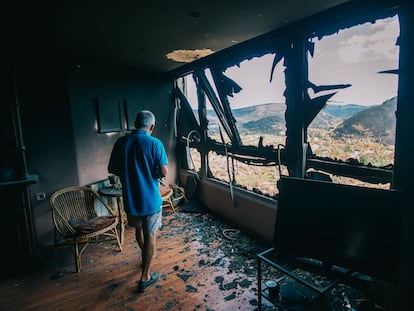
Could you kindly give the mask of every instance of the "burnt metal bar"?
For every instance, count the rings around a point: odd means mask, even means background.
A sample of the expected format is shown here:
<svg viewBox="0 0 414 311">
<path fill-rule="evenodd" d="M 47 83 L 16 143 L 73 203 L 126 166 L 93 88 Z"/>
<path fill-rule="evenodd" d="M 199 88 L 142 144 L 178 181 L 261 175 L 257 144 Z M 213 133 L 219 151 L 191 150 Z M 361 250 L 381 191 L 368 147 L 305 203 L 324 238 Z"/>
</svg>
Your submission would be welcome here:
<svg viewBox="0 0 414 311">
<path fill-rule="evenodd" d="M 331 161 L 318 159 L 307 159 L 306 163 L 308 168 L 312 168 L 330 173 L 341 176 L 354 178 L 360 180 L 372 183 L 386 183 L 391 182 L 393 174 L 393 170 L 373 167 L 363 166 L 359 166 L 351 164 L 343 163 L 335 161 Z"/>
</svg>

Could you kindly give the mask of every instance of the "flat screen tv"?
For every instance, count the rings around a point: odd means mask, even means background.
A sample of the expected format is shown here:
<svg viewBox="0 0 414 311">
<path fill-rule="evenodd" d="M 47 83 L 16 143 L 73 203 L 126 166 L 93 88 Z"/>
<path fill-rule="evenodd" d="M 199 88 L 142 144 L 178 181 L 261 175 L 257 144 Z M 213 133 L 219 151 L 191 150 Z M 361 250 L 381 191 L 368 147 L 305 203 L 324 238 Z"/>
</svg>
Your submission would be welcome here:
<svg viewBox="0 0 414 311">
<path fill-rule="evenodd" d="M 402 218 L 401 193 L 396 191 L 338 184 L 322 181 L 289 177 L 282 177 L 279 183 L 279 193 L 273 244 L 277 252 L 287 255 L 307 257 L 319 260 L 326 264 L 339 266 L 374 277 L 389 281 L 394 281 L 397 275 L 400 247 Z"/>
</svg>

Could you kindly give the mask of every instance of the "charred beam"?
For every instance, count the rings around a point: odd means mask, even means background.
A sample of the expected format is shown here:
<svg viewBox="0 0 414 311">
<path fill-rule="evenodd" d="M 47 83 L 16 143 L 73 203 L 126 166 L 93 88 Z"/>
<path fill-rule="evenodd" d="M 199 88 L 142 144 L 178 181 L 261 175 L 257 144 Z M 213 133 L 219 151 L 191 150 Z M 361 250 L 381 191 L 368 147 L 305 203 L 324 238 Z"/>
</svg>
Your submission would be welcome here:
<svg viewBox="0 0 414 311">
<path fill-rule="evenodd" d="M 289 51 L 285 54 L 285 77 L 286 87 L 285 91 L 286 105 L 287 106 L 285 115 L 286 123 L 286 147 L 287 159 L 289 159 L 288 165 L 289 175 L 296 177 L 303 177 L 305 169 L 304 164 L 304 145 L 306 141 L 306 128 L 304 124 L 305 111 L 304 103 L 307 93 L 307 85 L 308 77 L 306 52 L 307 45 L 304 39 L 299 36 L 292 41 Z"/>
<path fill-rule="evenodd" d="M 241 146 L 237 147 L 233 146 L 227 146 L 227 154 L 229 154 L 235 159 L 245 163 L 249 163 L 253 165 L 275 165 L 277 158 L 277 150 L 272 147 L 274 146 L 266 146 L 261 148 L 253 146 Z M 220 155 L 226 156 L 226 148 L 223 144 L 213 140 L 208 140 L 204 146 L 199 146 L 200 149 L 204 149 L 208 151 L 213 151 Z"/>
<path fill-rule="evenodd" d="M 336 175 L 353 178 L 366 182 L 374 184 L 382 183 L 383 184 L 391 182 L 393 173 L 393 170 L 381 168 L 355 165 L 344 162 L 342 162 L 318 159 L 307 159 L 306 164 L 307 168 L 312 168 L 326 172 Z"/>
<path fill-rule="evenodd" d="M 197 77 L 198 75 L 200 85 L 203 89 L 209 99 L 212 106 L 218 117 L 221 124 L 232 142 L 233 143 L 234 143 L 233 132 L 230 124 L 229 123 L 222 106 L 221 105 L 219 100 L 216 96 L 210 84 L 207 79 L 207 78 L 202 70 L 197 70 Z"/>
<path fill-rule="evenodd" d="M 235 124 L 236 121 L 233 115 L 228 101 L 227 96 L 233 96 L 234 93 L 238 93 L 242 88 L 235 82 L 224 75 L 222 71 L 218 71 L 214 68 L 211 70 L 213 79 L 215 83 L 222 105 L 226 120 L 229 125 L 230 129 L 232 133 L 231 138 L 232 136 L 232 144 L 238 146 L 242 145 L 240 136 L 238 132 L 237 128 Z"/>
</svg>

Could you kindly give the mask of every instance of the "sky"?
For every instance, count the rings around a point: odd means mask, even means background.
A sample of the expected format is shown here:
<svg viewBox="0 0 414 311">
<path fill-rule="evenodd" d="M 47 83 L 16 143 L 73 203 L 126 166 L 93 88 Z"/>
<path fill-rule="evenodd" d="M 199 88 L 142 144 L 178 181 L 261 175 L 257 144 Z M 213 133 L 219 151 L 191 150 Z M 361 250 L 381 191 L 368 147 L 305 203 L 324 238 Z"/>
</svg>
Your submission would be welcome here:
<svg viewBox="0 0 414 311">
<path fill-rule="evenodd" d="M 331 99 L 332 103 L 341 104 L 378 105 L 397 94 L 398 75 L 392 74 L 379 74 L 378 72 L 383 70 L 398 69 L 398 59 L 399 47 L 395 44 L 399 34 L 398 16 L 377 21 L 374 23 L 367 23 L 340 31 L 336 34 L 312 40 L 315 44 L 315 50 L 314 57 L 309 57 L 309 80 L 316 85 L 343 84 L 353 84 L 350 88 L 341 90 Z M 283 92 L 284 86 L 283 63 L 279 63 L 274 74 L 272 83 L 269 82 L 271 65 L 273 60 L 273 55 L 269 55 L 259 58 L 255 58 L 249 61 L 242 62 L 239 67 L 234 66 L 226 70 L 226 75 L 233 79 L 244 89 L 229 99 L 233 109 L 253 105 L 274 102 L 284 102 Z M 322 93 L 314 94 L 310 93 L 311 98 Z"/>
</svg>

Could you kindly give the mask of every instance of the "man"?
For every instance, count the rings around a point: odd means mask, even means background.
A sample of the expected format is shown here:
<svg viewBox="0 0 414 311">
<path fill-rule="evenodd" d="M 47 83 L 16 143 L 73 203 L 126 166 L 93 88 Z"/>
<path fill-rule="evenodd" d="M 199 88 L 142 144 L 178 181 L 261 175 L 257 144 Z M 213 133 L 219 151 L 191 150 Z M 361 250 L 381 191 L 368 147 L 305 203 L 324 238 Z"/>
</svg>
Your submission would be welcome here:
<svg viewBox="0 0 414 311">
<path fill-rule="evenodd" d="M 155 125 L 155 117 L 153 113 L 147 110 L 143 110 L 137 114 L 135 125 L 136 129 L 130 134 L 122 137 L 117 140 L 112 151 L 108 167 L 109 172 L 119 176 L 122 186 L 124 206 L 128 219 L 128 224 L 136 228 L 136 239 L 142 254 L 142 271 L 141 278 L 138 284 L 138 291 L 142 292 L 157 282 L 159 278 L 159 272 L 150 273 L 153 256 L 155 252 L 156 242 L 156 232 L 161 227 L 162 205 L 162 199 L 159 190 L 159 178 L 165 177 L 168 172 L 168 161 L 165 149 L 161 141 L 151 135 Z"/>
</svg>

